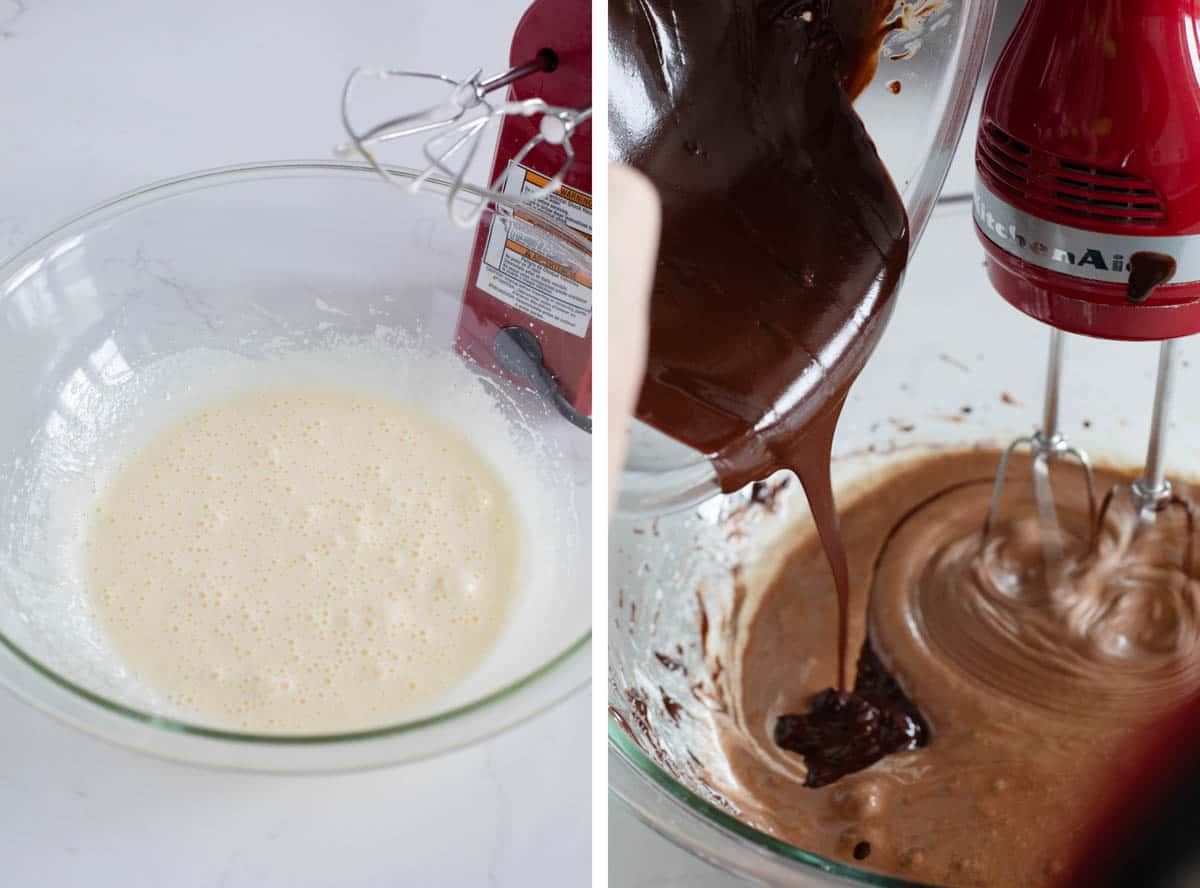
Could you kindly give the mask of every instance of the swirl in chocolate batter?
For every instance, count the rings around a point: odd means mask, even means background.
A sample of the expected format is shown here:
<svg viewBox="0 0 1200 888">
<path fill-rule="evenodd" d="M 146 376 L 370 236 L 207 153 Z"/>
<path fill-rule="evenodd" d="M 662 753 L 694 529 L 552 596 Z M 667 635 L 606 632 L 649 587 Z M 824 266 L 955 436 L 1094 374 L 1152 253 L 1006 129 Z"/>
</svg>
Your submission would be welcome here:
<svg viewBox="0 0 1200 888">
<path fill-rule="evenodd" d="M 812 851 L 929 883 L 1010 888 L 1053 885 L 1079 835 L 1081 814 L 1121 766 L 1129 736 L 1200 687 L 1200 579 L 1183 571 L 1186 530 L 1176 515 L 1140 529 L 1131 508 L 1111 510 L 1094 547 L 1089 543 L 1088 506 L 1079 485 L 1060 485 L 1059 512 L 1067 554 L 1049 571 L 1043 561 L 1027 463 L 1017 464 L 1002 503 L 1003 519 L 984 544 L 979 533 L 988 504 L 998 454 L 974 451 L 936 455 L 908 464 L 857 494 L 842 515 L 851 572 L 851 642 L 873 652 L 929 728 L 928 745 L 896 753 L 821 788 L 813 788 L 808 761 L 774 743 L 781 717 L 807 710 L 830 665 L 824 642 L 835 625 L 830 580 L 811 566 L 821 547 L 811 529 L 798 529 L 766 572 L 745 582 L 740 610 L 748 613 L 718 653 L 728 666 L 720 682 L 728 713 L 714 713 L 726 762 L 709 768 L 707 778 L 749 824 Z M 1110 471 L 1099 471 L 1099 485 L 1128 480 Z"/>
</svg>

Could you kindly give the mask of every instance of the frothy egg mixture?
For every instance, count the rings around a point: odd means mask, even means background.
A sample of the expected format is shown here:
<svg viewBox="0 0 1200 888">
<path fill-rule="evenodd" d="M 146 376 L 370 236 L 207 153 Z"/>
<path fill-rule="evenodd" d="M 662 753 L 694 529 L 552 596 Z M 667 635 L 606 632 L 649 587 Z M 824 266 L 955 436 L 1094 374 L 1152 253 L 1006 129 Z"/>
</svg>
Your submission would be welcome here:
<svg viewBox="0 0 1200 888">
<path fill-rule="evenodd" d="M 169 426 L 120 465 L 95 504 L 85 545 L 87 584 L 96 614 L 117 654 L 137 677 L 181 710 L 245 730 L 322 732 L 360 729 L 390 722 L 449 690 L 478 664 L 504 626 L 519 580 L 524 532 L 507 486 L 471 442 L 437 419 L 399 404 L 351 393 L 279 388 L 216 403 Z"/>
</svg>

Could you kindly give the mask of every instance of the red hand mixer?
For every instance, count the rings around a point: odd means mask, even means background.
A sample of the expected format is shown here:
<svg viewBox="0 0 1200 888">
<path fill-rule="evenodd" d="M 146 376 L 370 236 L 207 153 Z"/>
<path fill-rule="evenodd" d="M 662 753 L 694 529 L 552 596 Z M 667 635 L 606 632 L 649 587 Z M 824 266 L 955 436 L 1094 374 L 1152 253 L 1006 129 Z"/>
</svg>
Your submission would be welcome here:
<svg viewBox="0 0 1200 888">
<path fill-rule="evenodd" d="M 1200 331 L 1200 25 L 1200 2 L 1192 0 L 1031 0 L 999 59 L 985 97 L 976 150 L 975 218 L 991 283 L 1010 304 L 1052 328 L 1043 425 L 1033 436 L 1014 441 L 1003 456 L 985 532 L 992 526 L 1010 454 L 1021 445 L 1031 448 L 1038 506 L 1046 528 L 1056 527 L 1047 466 L 1055 458 L 1072 457 L 1083 465 L 1094 510 L 1091 467 L 1085 452 L 1069 444 L 1058 426 L 1058 396 L 1064 331 L 1108 339 L 1162 341 L 1150 438 L 1144 472 L 1127 490 L 1144 521 L 1171 505 L 1183 506 L 1191 523 L 1191 506 L 1175 495 L 1163 472 L 1166 423 L 1177 359 L 1174 340 Z M 1100 510 L 1100 521 L 1114 491 L 1110 491 Z"/>
<path fill-rule="evenodd" d="M 592 294 L 590 268 L 591 215 L 591 7 L 588 0 L 535 0 L 514 29 L 508 70 L 486 77 L 480 69 L 466 77 L 396 68 L 362 67 L 353 70 L 343 90 L 342 120 L 350 140 L 338 153 L 362 157 L 387 181 L 416 189 L 434 181 L 446 190 L 448 213 L 456 223 L 477 227 L 475 246 L 469 262 L 457 332 L 457 347 L 481 365 L 540 392 L 567 420 L 590 432 Z M 407 111 L 369 127 L 357 124 L 352 97 L 363 80 L 429 90 L 421 103 L 404 92 L 390 97 L 388 107 Z M 414 180 L 396 175 L 377 155 L 389 143 L 420 136 L 425 168 Z M 481 146 L 495 133 L 497 146 L 487 187 L 473 187 L 465 183 Z"/>
<path fill-rule="evenodd" d="M 1175 341 L 1200 329 L 1200 0 L 1031 0 L 1000 58 L 985 97 L 976 153 L 975 219 L 991 283 L 1010 304 L 1052 328 L 1043 425 L 1033 436 L 1013 441 L 1003 456 L 984 532 L 992 527 L 1010 454 L 1021 445 L 1032 449 L 1035 490 L 1043 528 L 1056 528 L 1047 466 L 1056 458 L 1073 457 L 1083 466 L 1094 511 L 1091 467 L 1085 452 L 1069 444 L 1057 424 L 1063 331 L 1108 339 L 1162 341 L 1148 450 L 1143 475 L 1126 488 L 1142 520 L 1149 521 L 1171 504 L 1183 508 L 1189 522 L 1185 570 L 1191 573 L 1192 506 L 1177 496 L 1164 476 L 1165 430 L 1177 360 Z M 1150 732 L 1151 743 L 1106 800 L 1063 885 L 1180 885 L 1197 875 L 1185 816 L 1200 795 L 1200 768 L 1195 750 L 1200 733 L 1200 703 L 1193 701 Z M 1099 526 L 1116 488 L 1106 498 L 1092 527 Z"/>
</svg>

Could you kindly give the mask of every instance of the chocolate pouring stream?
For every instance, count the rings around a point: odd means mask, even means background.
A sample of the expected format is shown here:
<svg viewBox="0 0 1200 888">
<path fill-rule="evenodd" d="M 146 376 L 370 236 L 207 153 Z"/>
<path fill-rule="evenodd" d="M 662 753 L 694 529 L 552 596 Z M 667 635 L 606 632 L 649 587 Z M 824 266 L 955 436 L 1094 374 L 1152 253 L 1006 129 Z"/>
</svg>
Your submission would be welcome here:
<svg viewBox="0 0 1200 888">
<path fill-rule="evenodd" d="M 829 461 L 834 430 L 847 392 L 882 333 L 909 253 L 905 208 L 851 102 L 873 76 L 892 0 L 788 0 L 784 2 L 701 0 L 677 7 L 671 0 L 614 0 L 610 5 L 610 124 L 613 158 L 645 171 L 660 191 L 663 207 L 662 238 L 651 307 L 648 366 L 637 417 L 709 456 L 726 493 L 785 468 L 795 471 L 805 489 L 835 579 L 841 614 L 837 666 L 838 687 L 845 690 L 847 567 L 830 480 Z"/>
</svg>

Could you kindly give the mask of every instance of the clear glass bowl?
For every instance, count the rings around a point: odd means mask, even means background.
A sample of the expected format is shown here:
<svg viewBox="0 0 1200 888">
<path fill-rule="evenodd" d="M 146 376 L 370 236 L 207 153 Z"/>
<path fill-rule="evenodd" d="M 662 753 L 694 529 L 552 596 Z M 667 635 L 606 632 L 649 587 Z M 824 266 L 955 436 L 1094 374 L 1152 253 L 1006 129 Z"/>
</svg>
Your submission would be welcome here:
<svg viewBox="0 0 1200 888">
<path fill-rule="evenodd" d="M 894 30 L 885 41 L 878 71 L 855 105 L 902 197 L 909 217 L 912 249 L 917 246 L 946 177 L 966 119 L 983 61 L 996 0 L 954 0 L 940 4 L 898 4 L 898 8 L 931 8 L 929 15 L 915 17 L 910 30 Z M 618 507 L 625 513 L 647 515 L 695 505 L 719 490 L 713 468 L 705 455 L 636 420 L 631 424 L 628 453 L 619 493 Z M 888 86 L 899 82 L 898 94 Z"/>
<path fill-rule="evenodd" d="M 530 392 L 476 367 L 473 371 L 492 408 L 486 421 L 477 416 L 442 415 L 470 438 L 482 427 L 505 434 L 536 455 L 521 496 L 555 529 L 554 553 L 522 589 L 500 639 L 472 674 L 445 697 L 401 723 L 340 735 L 259 735 L 234 731 L 171 711 L 127 678 L 89 619 L 85 591 L 68 566 L 78 557 L 62 548 L 62 522 L 78 521 L 78 503 L 108 445 L 141 414 L 239 384 L 229 375 L 186 372 L 188 355 L 218 355 L 249 369 L 276 358 L 354 342 L 373 349 L 372 362 L 399 371 L 420 357 L 450 358 L 476 231 L 450 222 L 445 188 L 435 182 L 419 193 L 400 191 L 360 164 L 284 161 L 216 170 L 162 182 L 110 201 L 62 225 L 0 265 L 0 409 L 6 420 L 0 427 L 0 682 L 36 706 L 104 739 L 169 758 L 218 766 L 269 771 L 341 770 L 414 760 L 476 741 L 537 714 L 587 683 L 590 670 L 590 439 Z M 564 234 L 560 246 L 586 271 L 591 254 Z M 314 382 L 357 385 L 348 363 Z M 438 391 L 431 391 L 429 409 L 437 410 Z"/>
<path fill-rule="evenodd" d="M 846 861 L 827 859 L 784 843 L 740 821 L 713 802 L 712 791 L 697 780 L 692 754 L 707 764 L 720 761 L 711 719 L 688 685 L 703 672 L 697 590 L 703 584 L 708 623 L 715 628 L 733 606 L 732 564 L 751 565 L 808 511 L 800 485 L 791 482 L 776 498 L 774 511 L 756 508 L 742 515 L 736 535 L 720 520 L 748 505 L 747 492 L 711 498 L 696 509 L 649 519 L 618 515 L 610 529 L 609 711 L 633 729 L 634 737 L 610 718 L 609 785 L 616 796 L 651 827 L 691 852 L 730 871 L 772 884 L 811 886 L 836 884 L 911 885 Z M 1049 331 L 1006 304 L 987 282 L 968 202 L 941 206 L 932 218 L 923 249 L 915 256 L 888 330 L 849 398 L 835 444 L 834 479 L 839 488 L 860 483 L 892 465 L 936 449 L 1002 445 L 1033 430 L 1039 422 Z M 1060 415 L 1064 432 L 1101 464 L 1140 467 L 1147 443 L 1158 348 L 1153 343 L 1122 343 L 1067 336 Z M 1169 424 L 1168 476 L 1193 478 L 1200 474 L 1200 414 L 1179 398 Z M 1200 385 L 1200 343 L 1195 338 L 1180 343 L 1179 393 Z M 653 654 L 666 649 L 683 667 L 667 669 Z M 663 694 L 686 705 L 672 715 L 661 704 Z M 645 693 L 646 711 L 638 713 L 629 693 Z M 811 570 L 828 571 L 822 559 Z"/>
</svg>

